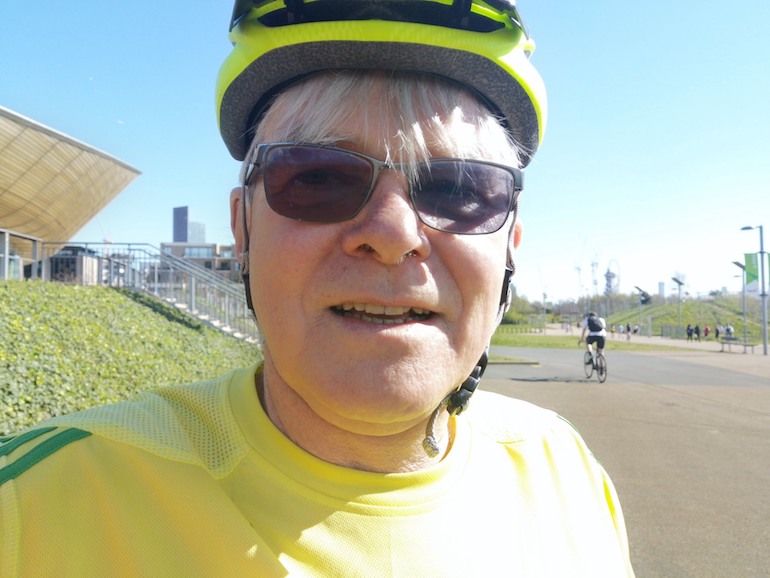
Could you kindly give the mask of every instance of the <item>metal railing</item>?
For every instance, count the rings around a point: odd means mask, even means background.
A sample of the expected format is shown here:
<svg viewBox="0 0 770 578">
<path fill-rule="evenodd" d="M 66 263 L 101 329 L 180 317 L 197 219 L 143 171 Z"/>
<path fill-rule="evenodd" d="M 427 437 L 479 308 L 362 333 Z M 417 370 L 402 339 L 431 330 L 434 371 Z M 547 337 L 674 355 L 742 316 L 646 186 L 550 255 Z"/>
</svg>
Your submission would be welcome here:
<svg viewBox="0 0 770 578">
<path fill-rule="evenodd" d="M 26 269 L 41 258 L 42 248 L 43 243 L 41 239 L 0 228 L 0 280 L 17 279 L 24 279 Z"/>
<path fill-rule="evenodd" d="M 259 332 L 251 313 L 247 308 L 243 285 L 226 277 L 229 271 L 218 273 L 189 260 L 164 253 L 155 247 L 145 243 L 43 242 L 42 257 L 37 263 L 37 271 L 27 271 L 25 277 L 39 277 L 43 280 L 82 285 L 99 285 L 130 288 L 153 295 L 184 310 L 210 325 L 239 338 L 254 341 L 259 340 Z"/>
</svg>

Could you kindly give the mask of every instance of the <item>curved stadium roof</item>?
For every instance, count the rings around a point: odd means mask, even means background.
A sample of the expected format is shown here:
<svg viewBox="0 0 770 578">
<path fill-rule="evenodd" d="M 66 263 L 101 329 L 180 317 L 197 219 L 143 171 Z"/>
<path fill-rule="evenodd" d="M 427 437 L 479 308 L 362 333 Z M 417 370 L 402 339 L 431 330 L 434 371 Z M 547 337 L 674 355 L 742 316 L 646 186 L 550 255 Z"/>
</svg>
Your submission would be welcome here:
<svg viewBox="0 0 770 578">
<path fill-rule="evenodd" d="M 139 175 L 139 171 L 107 154 L 0 106 L 0 228 L 49 241 L 67 241 Z"/>
</svg>

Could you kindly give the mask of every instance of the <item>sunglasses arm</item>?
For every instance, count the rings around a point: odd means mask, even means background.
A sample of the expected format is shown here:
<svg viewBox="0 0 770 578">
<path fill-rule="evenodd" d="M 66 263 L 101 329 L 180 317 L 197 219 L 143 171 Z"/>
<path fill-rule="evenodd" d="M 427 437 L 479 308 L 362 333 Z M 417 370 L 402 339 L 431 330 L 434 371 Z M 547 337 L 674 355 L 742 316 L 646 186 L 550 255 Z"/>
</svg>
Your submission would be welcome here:
<svg viewBox="0 0 770 578">
<path fill-rule="evenodd" d="M 248 196 L 247 186 L 244 183 L 241 189 L 242 199 L 241 206 L 243 234 L 243 249 L 240 253 L 240 258 L 239 260 L 241 272 L 241 276 L 244 286 L 247 306 L 256 322 L 256 316 L 252 302 L 250 289 L 249 256 L 249 246 L 250 242 L 249 235 L 248 223 L 246 215 L 249 205 L 247 200 Z"/>
</svg>

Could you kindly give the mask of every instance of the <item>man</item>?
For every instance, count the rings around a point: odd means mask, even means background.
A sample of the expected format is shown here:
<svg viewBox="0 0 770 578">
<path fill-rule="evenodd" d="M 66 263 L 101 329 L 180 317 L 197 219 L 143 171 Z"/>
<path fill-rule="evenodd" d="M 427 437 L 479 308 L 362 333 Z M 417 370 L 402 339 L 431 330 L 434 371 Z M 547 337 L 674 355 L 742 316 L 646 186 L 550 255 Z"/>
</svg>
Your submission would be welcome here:
<svg viewBox="0 0 770 578">
<path fill-rule="evenodd" d="M 592 354 L 592 345 L 596 344 L 597 354 L 602 354 L 605 346 L 606 330 L 606 321 L 595 312 L 591 311 L 584 319 L 582 326 L 581 341 L 585 341 L 586 350 Z M 586 338 L 586 333 L 588 334 Z"/>
<path fill-rule="evenodd" d="M 575 430 L 552 413 L 519 401 L 475 391 L 485 367 L 489 340 L 507 305 L 514 252 L 522 233 L 516 218 L 522 174 L 541 139 L 545 105 L 539 79 L 526 58 L 532 47 L 512 3 L 447 5 L 431 2 L 322 2 L 236 2 L 231 35 L 235 47 L 219 78 L 220 127 L 230 152 L 243 161 L 242 184 L 231 193 L 231 220 L 248 298 L 263 334 L 263 362 L 206 383 L 155 390 L 134 401 L 53 420 L 0 446 L 1 551 L 0 575 L 304 576 L 632 576 L 623 518 L 611 482 Z"/>
</svg>

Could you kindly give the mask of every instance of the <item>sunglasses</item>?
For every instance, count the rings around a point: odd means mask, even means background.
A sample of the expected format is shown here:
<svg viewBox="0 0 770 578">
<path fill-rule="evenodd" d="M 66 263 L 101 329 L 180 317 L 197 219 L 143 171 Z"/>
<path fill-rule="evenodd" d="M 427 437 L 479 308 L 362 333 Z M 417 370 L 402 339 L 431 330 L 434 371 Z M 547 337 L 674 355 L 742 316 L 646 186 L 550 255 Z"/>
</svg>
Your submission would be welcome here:
<svg viewBox="0 0 770 578">
<path fill-rule="evenodd" d="M 256 160 L 248 166 L 244 185 L 251 187 L 261 175 L 267 202 L 273 211 L 290 219 L 320 223 L 340 222 L 352 219 L 361 211 L 370 198 L 380 172 L 385 169 L 410 170 L 407 164 L 389 163 L 354 151 L 323 145 L 286 143 L 267 143 L 258 145 Z M 409 179 L 409 195 L 413 207 L 422 222 L 433 229 L 454 234 L 488 234 L 498 231 L 515 208 L 517 198 L 523 186 L 523 172 L 517 168 L 485 161 L 449 158 L 437 158 L 417 164 L 414 178 Z"/>
</svg>

